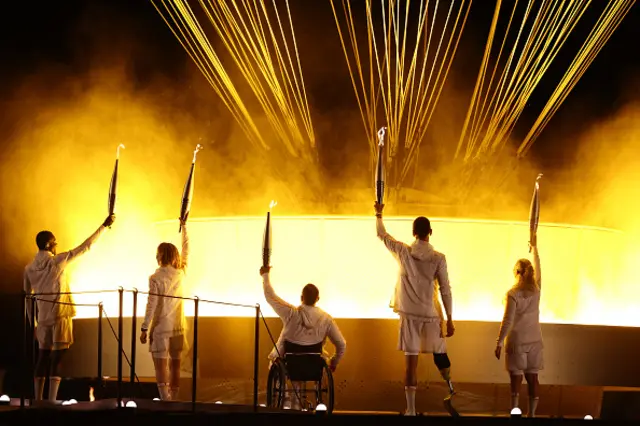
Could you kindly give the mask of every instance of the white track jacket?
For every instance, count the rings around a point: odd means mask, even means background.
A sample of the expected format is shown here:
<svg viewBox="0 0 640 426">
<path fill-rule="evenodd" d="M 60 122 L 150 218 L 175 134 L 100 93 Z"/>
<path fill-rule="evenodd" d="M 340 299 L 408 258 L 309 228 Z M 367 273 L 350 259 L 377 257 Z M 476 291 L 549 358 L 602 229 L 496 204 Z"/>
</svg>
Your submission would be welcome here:
<svg viewBox="0 0 640 426">
<path fill-rule="evenodd" d="M 277 343 L 277 350 L 272 351 L 269 358 L 274 359 L 278 357 L 278 352 L 284 357 L 284 341 L 300 345 L 313 345 L 325 341 L 327 337 L 337 349 L 332 361 L 336 366 L 344 355 L 346 350 L 346 342 L 337 325 L 330 315 L 317 307 L 305 305 L 295 306 L 288 303 L 276 295 L 269 278 L 269 273 L 262 274 L 265 299 L 283 321 L 283 328 Z"/>
<path fill-rule="evenodd" d="M 442 320 L 439 304 L 437 300 L 435 290 L 437 281 L 447 317 L 450 319 L 452 314 L 452 295 L 448 275 L 445 255 L 434 250 L 433 246 L 425 241 L 417 240 L 410 246 L 396 240 L 387 233 L 381 218 L 377 218 L 377 235 L 398 261 L 400 268 L 399 276 L 390 305 L 397 314 L 430 322 L 438 322 Z"/>
<path fill-rule="evenodd" d="M 71 262 L 89 250 L 107 228 L 100 226 L 97 231 L 79 246 L 69 251 L 53 255 L 50 251 L 40 250 L 30 264 L 26 266 L 24 274 L 24 291 L 28 294 L 37 293 L 70 293 L 70 287 L 65 269 Z M 53 326 L 58 318 L 75 317 L 76 311 L 71 294 L 53 295 L 37 295 L 38 323 L 44 326 Z M 28 316 L 32 318 L 31 304 L 28 304 Z"/>
</svg>

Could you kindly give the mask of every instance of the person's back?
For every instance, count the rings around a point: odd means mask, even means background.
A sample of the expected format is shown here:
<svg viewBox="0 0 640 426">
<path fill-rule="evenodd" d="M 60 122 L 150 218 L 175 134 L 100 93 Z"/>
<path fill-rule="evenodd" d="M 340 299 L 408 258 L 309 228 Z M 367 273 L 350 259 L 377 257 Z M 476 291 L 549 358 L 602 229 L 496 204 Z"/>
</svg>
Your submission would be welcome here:
<svg viewBox="0 0 640 426">
<path fill-rule="evenodd" d="M 455 330 L 452 318 L 452 298 L 448 275 L 446 259 L 444 255 L 434 250 L 429 241 L 432 231 L 430 221 L 425 217 L 419 217 L 414 220 L 413 229 L 414 242 L 410 245 L 398 241 L 386 231 L 382 218 L 382 213 L 384 206 L 376 203 L 376 231 L 378 237 L 399 262 L 400 270 L 393 297 L 390 305 L 399 316 L 398 350 L 404 352 L 406 365 L 405 380 L 405 393 L 407 404 L 405 415 L 416 416 L 415 397 L 417 386 L 417 376 L 418 354 L 423 353 L 433 354 L 434 361 L 443 379 L 447 382 L 450 393 L 445 400 L 445 407 L 454 417 L 457 413 L 451 404 L 451 397 L 455 393 L 451 382 L 450 373 L 451 363 L 447 354 L 445 337 L 451 337 Z M 446 336 L 443 330 L 444 316 L 437 298 L 436 288 L 439 288 L 446 315 Z"/>
<path fill-rule="evenodd" d="M 431 244 L 422 240 L 417 240 L 410 246 L 400 242 L 396 247 L 397 253 L 393 251 L 399 261 L 401 269 L 391 305 L 396 313 L 428 319 L 435 321 L 440 321 L 440 315 L 437 308 L 434 304 L 434 300 L 436 285 L 436 280 L 440 277 L 446 294 L 450 294 L 448 290 L 448 280 L 444 279 L 442 272 L 446 272 L 446 263 L 444 255 L 436 251 Z"/>
<path fill-rule="evenodd" d="M 304 286 L 301 298 L 301 305 L 295 306 L 286 302 L 276 294 L 270 282 L 269 275 L 269 268 L 262 267 L 260 272 L 263 279 L 264 297 L 283 322 L 283 329 L 276 345 L 269 358 L 273 360 L 284 355 L 285 341 L 302 346 L 310 346 L 325 342 L 327 338 L 334 344 L 336 351 L 330 362 L 330 369 L 335 370 L 346 350 L 346 342 L 333 318 L 327 313 L 315 305 L 319 298 L 319 291 L 312 283 Z"/>
<path fill-rule="evenodd" d="M 57 253 L 57 241 L 53 233 L 49 231 L 41 231 L 36 237 L 36 244 L 39 250 L 30 264 L 25 267 L 23 287 L 27 295 L 34 295 L 37 301 L 38 315 L 35 319 L 31 304 L 27 304 L 27 315 L 37 325 L 36 334 L 39 350 L 38 361 L 36 367 L 34 382 L 35 400 L 42 400 L 45 380 L 49 376 L 49 400 L 55 401 L 61 379 L 58 372 L 63 356 L 74 341 L 72 320 L 76 313 L 65 268 L 73 261 L 89 250 L 106 228 L 113 224 L 116 216 L 110 215 L 97 230 L 79 246 L 69 251 Z"/>
<path fill-rule="evenodd" d="M 539 307 L 541 295 L 540 291 L 522 290 L 515 288 L 509 291 L 507 295 L 515 301 L 515 313 L 512 325 L 506 339 L 508 347 L 511 342 L 516 345 L 527 345 L 542 342 L 542 336 L 539 319 L 540 311 Z"/>
<path fill-rule="evenodd" d="M 182 253 L 171 243 L 162 243 L 157 247 L 156 258 L 159 267 L 149 278 L 149 294 L 145 316 L 141 328 L 140 341 L 145 345 L 150 335 L 150 343 L 149 347 L 155 367 L 158 390 L 162 400 L 174 400 L 178 398 L 182 358 L 187 346 L 186 335 L 186 322 L 183 305 L 183 284 L 188 266 L 189 258 L 189 239 L 186 221 L 181 220 L 182 244 Z"/>
<path fill-rule="evenodd" d="M 150 330 L 150 334 L 154 334 L 170 336 L 174 335 L 182 334 L 184 327 L 185 319 L 183 309 L 183 300 L 179 298 L 183 297 L 183 284 L 185 273 L 183 269 L 177 269 L 169 265 L 158 268 L 153 275 L 150 276 L 150 281 L 154 281 L 154 289 L 157 293 L 169 297 L 158 297 L 156 306 L 152 313 L 152 318 Z"/>
<path fill-rule="evenodd" d="M 504 315 L 500 328 L 495 352 L 496 358 L 501 359 L 503 345 L 505 349 L 505 366 L 510 375 L 511 397 L 511 408 L 519 407 L 519 394 L 523 376 L 527 381 L 529 389 L 529 416 L 534 418 L 539 399 L 538 392 L 538 373 L 544 368 L 543 341 L 540 324 L 541 274 L 540 259 L 537 247 L 537 238 L 534 234 L 530 243 L 533 256 L 533 264 L 527 259 L 518 260 L 514 268 L 515 285 L 507 292 Z"/>
</svg>

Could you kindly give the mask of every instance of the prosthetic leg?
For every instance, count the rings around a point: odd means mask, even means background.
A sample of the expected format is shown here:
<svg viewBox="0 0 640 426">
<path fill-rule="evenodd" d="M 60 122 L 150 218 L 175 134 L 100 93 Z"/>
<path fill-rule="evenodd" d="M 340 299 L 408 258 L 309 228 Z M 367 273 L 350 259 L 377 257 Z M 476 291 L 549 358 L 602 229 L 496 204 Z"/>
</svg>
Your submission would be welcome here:
<svg viewBox="0 0 640 426">
<path fill-rule="evenodd" d="M 440 373 L 443 379 L 447 383 L 449 390 L 449 394 L 444 400 L 444 406 L 448 413 L 453 417 L 458 417 L 459 414 L 452 404 L 452 398 L 455 394 L 455 390 L 454 390 L 450 375 L 450 370 L 451 364 L 447 354 L 445 353 L 443 354 L 434 354 L 434 362 Z"/>
</svg>

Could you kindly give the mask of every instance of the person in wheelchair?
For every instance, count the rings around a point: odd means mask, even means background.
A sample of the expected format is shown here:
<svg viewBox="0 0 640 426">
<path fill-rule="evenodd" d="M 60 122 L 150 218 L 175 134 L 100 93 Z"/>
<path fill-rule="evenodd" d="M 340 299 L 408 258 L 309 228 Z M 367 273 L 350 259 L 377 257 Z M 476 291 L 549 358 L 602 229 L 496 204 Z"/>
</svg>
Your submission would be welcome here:
<svg viewBox="0 0 640 426">
<path fill-rule="evenodd" d="M 270 282 L 270 267 L 263 267 L 259 270 L 263 280 L 264 295 L 266 300 L 283 322 L 283 328 L 276 345 L 269 357 L 271 364 L 280 358 L 284 358 L 286 354 L 297 354 L 310 353 L 323 355 L 323 347 L 327 337 L 336 348 L 335 354 L 328 361 L 328 365 L 331 371 L 335 371 L 346 350 L 346 342 L 334 319 L 315 304 L 319 301 L 319 290 L 314 284 L 308 284 L 303 288 L 301 296 L 301 304 L 297 307 L 285 301 L 276 294 Z M 290 401 L 285 401 L 284 406 L 290 405 L 291 409 L 300 409 L 300 398 L 293 397 Z M 291 393 L 298 395 L 300 383 L 294 383 L 295 392 Z"/>
</svg>

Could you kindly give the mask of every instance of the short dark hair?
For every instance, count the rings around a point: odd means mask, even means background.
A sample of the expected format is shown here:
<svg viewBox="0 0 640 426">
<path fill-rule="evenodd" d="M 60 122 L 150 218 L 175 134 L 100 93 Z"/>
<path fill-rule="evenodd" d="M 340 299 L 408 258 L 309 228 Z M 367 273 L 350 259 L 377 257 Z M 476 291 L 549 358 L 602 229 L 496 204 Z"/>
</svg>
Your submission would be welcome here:
<svg viewBox="0 0 640 426">
<path fill-rule="evenodd" d="M 425 239 L 431 232 L 431 228 L 429 219 L 421 216 L 416 218 L 413 223 L 413 232 L 414 236 L 416 236 L 420 239 Z"/>
<path fill-rule="evenodd" d="M 302 300 L 304 304 L 310 306 L 314 306 L 318 299 L 319 295 L 319 290 L 315 285 L 311 284 L 307 284 L 302 291 Z"/>
<path fill-rule="evenodd" d="M 48 231 L 45 230 L 38 233 L 36 237 L 36 243 L 40 251 L 41 250 L 46 250 L 47 248 L 48 243 L 55 238 L 52 232 Z"/>
</svg>

